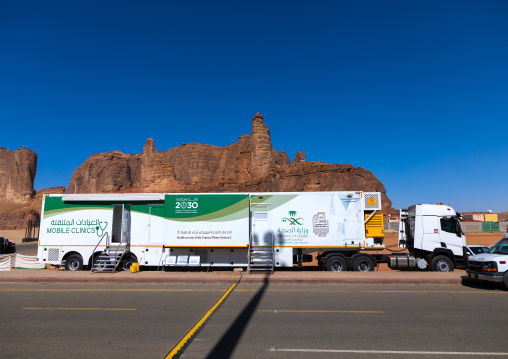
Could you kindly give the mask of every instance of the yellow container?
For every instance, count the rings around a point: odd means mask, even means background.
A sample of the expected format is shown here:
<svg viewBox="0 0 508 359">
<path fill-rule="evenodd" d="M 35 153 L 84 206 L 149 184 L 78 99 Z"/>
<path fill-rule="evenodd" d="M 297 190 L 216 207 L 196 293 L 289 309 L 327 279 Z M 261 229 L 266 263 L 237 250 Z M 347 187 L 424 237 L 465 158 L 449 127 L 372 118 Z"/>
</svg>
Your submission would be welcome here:
<svg viewBox="0 0 508 359">
<path fill-rule="evenodd" d="M 367 220 L 370 216 L 370 218 L 365 225 L 365 227 L 366 237 L 373 238 L 384 238 L 384 232 L 383 213 L 375 213 L 371 218 L 370 215 L 372 214 L 365 213 L 365 220 Z"/>
<path fill-rule="evenodd" d="M 137 261 L 136 263 L 133 263 L 130 267 L 130 272 L 138 272 L 139 270 L 140 265 Z"/>
<path fill-rule="evenodd" d="M 494 222 L 498 222 L 498 217 L 497 213 L 486 213 L 484 216 L 485 222 L 490 221 Z"/>
</svg>

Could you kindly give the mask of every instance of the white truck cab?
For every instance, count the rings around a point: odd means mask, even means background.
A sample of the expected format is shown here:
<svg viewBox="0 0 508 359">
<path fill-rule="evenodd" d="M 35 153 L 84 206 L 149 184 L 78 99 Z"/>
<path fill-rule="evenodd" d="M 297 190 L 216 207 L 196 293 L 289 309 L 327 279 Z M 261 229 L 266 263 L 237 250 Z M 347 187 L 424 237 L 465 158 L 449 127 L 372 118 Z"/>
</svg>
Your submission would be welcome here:
<svg viewBox="0 0 508 359">
<path fill-rule="evenodd" d="M 399 246 L 407 249 L 411 255 L 407 257 L 410 263 L 413 263 L 421 269 L 425 269 L 429 268 L 434 271 L 452 271 L 457 267 L 463 266 L 463 248 L 466 244 L 466 238 L 461 229 L 459 220 L 460 216 L 452 207 L 440 204 L 417 204 L 405 209 L 400 210 L 401 219 L 399 227 Z M 389 264 L 391 268 L 401 267 L 400 260 L 404 264 L 405 258 L 400 256 L 391 256 Z"/>
<path fill-rule="evenodd" d="M 467 271 L 469 278 L 476 280 L 503 283 L 504 288 L 508 290 L 508 231 L 501 240 L 491 247 L 490 252 L 479 254 L 469 257 Z"/>
</svg>

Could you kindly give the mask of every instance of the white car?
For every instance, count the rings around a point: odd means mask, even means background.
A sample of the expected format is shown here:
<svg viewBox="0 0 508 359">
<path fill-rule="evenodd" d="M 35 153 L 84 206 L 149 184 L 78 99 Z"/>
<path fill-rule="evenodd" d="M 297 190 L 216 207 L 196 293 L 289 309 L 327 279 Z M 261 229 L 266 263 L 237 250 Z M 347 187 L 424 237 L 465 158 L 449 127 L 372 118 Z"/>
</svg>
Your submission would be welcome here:
<svg viewBox="0 0 508 359">
<path fill-rule="evenodd" d="M 464 245 L 464 250 L 465 254 L 469 257 L 469 256 L 483 253 L 487 253 L 490 249 L 491 248 L 481 245 L 466 245 L 465 247 Z"/>
</svg>

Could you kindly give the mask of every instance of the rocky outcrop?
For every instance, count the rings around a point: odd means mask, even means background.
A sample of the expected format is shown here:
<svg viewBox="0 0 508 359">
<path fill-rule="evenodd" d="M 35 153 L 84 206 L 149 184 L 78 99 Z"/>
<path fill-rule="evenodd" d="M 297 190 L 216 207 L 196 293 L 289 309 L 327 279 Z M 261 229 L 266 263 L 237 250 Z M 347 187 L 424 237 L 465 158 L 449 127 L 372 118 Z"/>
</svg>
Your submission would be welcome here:
<svg viewBox="0 0 508 359">
<path fill-rule="evenodd" d="M 67 193 L 89 193 L 131 191 L 148 192 L 173 192 L 182 191 L 189 186 L 211 183 L 233 175 L 240 176 L 239 180 L 244 181 L 258 177 L 263 177 L 271 171 L 289 165 L 290 161 L 288 156 L 284 151 L 276 152 L 271 143 L 270 134 L 261 114 L 257 113 L 252 120 L 252 135 L 242 135 L 237 142 L 225 147 L 197 143 L 185 144 L 165 151 L 156 150 L 154 140 L 149 138 L 144 146 L 142 154 L 134 155 L 124 154 L 119 151 L 109 153 L 95 154 L 84 162 L 74 173 L 68 186 Z"/>
<path fill-rule="evenodd" d="M 125 154 L 119 151 L 114 151 L 109 153 L 95 153 L 76 169 L 72 176 L 68 187 L 66 193 L 93 193 L 120 192 L 125 189 L 139 186 L 142 161 L 142 155 L 137 155 Z"/>
<path fill-rule="evenodd" d="M 382 193 L 383 209 L 387 212 L 392 207 L 383 185 L 370 171 L 348 165 L 327 164 L 320 162 L 306 162 L 306 153 L 298 151 L 291 162 L 285 151 L 277 152 L 272 146 L 270 132 L 261 114 L 257 113 L 252 120 L 252 133 L 240 136 L 238 141 L 225 147 L 196 143 L 187 144 L 164 151 L 156 150 L 154 140 L 149 138 L 143 147 L 143 152 L 138 154 L 125 154 L 119 151 L 104 153 L 95 153 L 76 169 L 65 193 L 166 192 L 273 192 L 362 190 Z M 10 203 L 0 209 L 0 224 L 4 229 L 13 228 L 24 228 L 28 219 L 35 219 L 39 214 L 43 193 L 64 193 L 64 187 L 55 187 L 34 192 L 33 185 L 37 160 L 37 155 L 24 147 L 15 152 L 0 147 L 0 202 Z"/>
<path fill-rule="evenodd" d="M 292 161 L 292 164 L 295 164 L 302 163 L 306 161 L 306 154 L 304 152 L 300 151 L 298 151 Z"/>
<path fill-rule="evenodd" d="M 32 201 L 27 203 L 22 204 L 10 203 L 2 203 L 0 210 L 0 230 L 6 230 L 25 229 L 29 220 L 33 222 L 37 222 L 39 220 L 41 207 L 36 201 Z"/>
<path fill-rule="evenodd" d="M 255 177 L 262 176 L 266 174 L 274 167 L 272 161 L 272 156 L 274 152 L 271 143 L 270 131 L 264 122 L 261 114 L 256 113 L 252 121 L 252 129 L 251 146 L 252 150 L 251 169 L 251 175 Z"/>
<path fill-rule="evenodd" d="M 198 143 L 184 144 L 164 152 L 156 149 L 153 139 L 148 139 L 144 145 L 142 154 L 129 155 L 116 151 L 111 153 L 95 154 L 76 170 L 67 189 L 67 193 L 126 192 L 236 192 L 240 191 L 277 192 L 310 191 L 330 191 L 351 190 L 378 191 L 383 193 L 383 208 L 391 207 L 384 185 L 369 171 L 349 165 L 333 165 L 320 162 L 306 162 L 306 153 L 298 151 L 291 163 L 287 154 L 283 151 L 277 152 L 272 146 L 270 132 L 261 115 L 257 112 L 252 120 L 252 135 L 246 134 L 240 137 L 238 142 L 222 147 Z"/>
<path fill-rule="evenodd" d="M 27 203 L 35 196 L 34 185 L 34 181 L 36 173 L 37 159 L 37 154 L 32 150 L 25 148 L 20 148 L 15 151 L 10 150 L 0 147 L 0 202 L 23 203 Z"/>
</svg>

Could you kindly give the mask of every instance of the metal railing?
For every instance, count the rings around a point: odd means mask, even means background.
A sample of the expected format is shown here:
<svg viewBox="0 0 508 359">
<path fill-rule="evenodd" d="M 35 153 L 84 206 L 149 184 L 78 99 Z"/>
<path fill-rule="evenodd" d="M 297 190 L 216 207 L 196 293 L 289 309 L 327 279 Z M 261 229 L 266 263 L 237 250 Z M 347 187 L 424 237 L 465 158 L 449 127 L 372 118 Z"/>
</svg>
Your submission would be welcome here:
<svg viewBox="0 0 508 359">
<path fill-rule="evenodd" d="M 95 254 L 97 248 L 107 234 L 109 238 L 108 232 L 105 232 L 97 244 L 92 253 L 92 260 L 90 268 L 90 272 L 93 273 L 93 270 L 95 258 L 94 254 Z M 107 246 L 107 243 L 106 244 Z"/>
<path fill-rule="evenodd" d="M 115 252 L 115 257 L 116 259 L 116 254 L 121 245 L 125 243 L 125 247 L 112 272 L 115 272 L 123 257 L 127 251 L 128 250 L 129 242 L 130 241 L 125 241 L 126 236 L 128 239 L 129 237 L 130 232 L 125 232 L 123 237 L 121 241 L 116 248 L 114 252 Z"/>
</svg>

